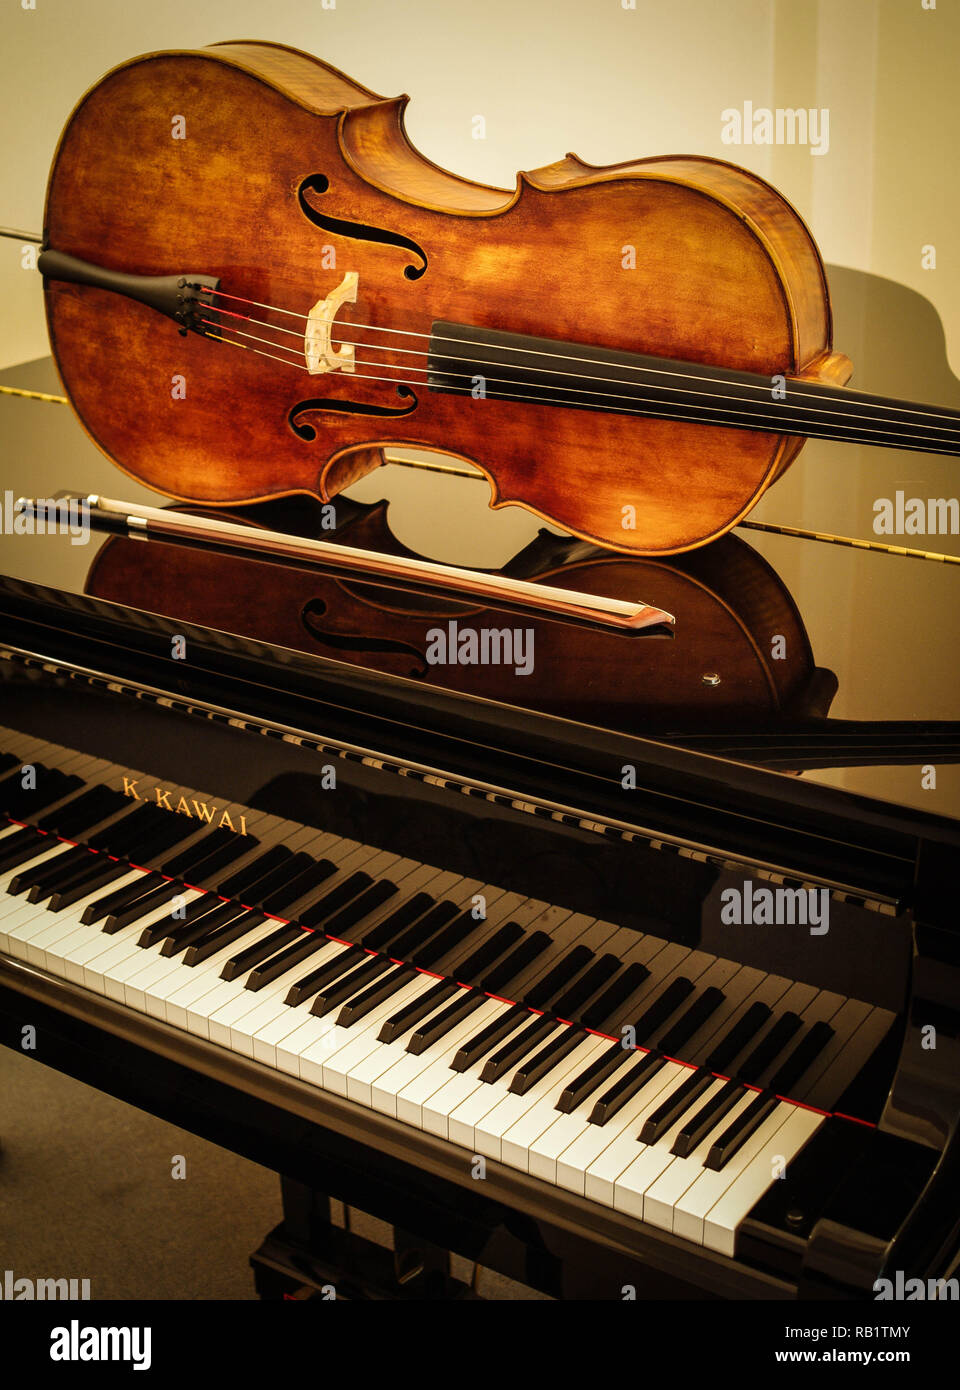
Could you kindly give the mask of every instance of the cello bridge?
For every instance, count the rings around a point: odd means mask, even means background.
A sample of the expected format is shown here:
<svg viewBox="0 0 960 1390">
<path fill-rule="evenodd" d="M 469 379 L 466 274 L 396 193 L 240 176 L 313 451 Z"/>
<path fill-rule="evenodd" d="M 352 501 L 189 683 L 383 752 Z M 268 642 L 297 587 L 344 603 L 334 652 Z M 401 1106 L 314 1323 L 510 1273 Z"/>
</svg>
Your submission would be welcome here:
<svg viewBox="0 0 960 1390">
<path fill-rule="evenodd" d="M 359 276 L 357 272 L 346 272 L 340 285 L 325 298 L 318 300 L 308 314 L 304 338 L 304 349 L 307 368 L 311 375 L 338 371 L 350 373 L 355 372 L 355 349 L 353 344 L 345 344 L 335 349 L 332 342 L 336 316 L 343 303 L 356 303 Z"/>
</svg>

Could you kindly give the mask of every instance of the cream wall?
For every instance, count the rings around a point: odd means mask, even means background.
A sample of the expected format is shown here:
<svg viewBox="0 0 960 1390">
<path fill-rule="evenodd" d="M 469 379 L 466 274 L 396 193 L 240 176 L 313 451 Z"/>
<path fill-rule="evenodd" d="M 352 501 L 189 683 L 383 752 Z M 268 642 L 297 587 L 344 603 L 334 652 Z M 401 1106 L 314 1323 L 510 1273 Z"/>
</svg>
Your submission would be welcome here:
<svg viewBox="0 0 960 1390">
<path fill-rule="evenodd" d="M 439 164 L 479 180 L 512 187 L 516 170 L 544 164 L 572 149 L 590 162 L 607 163 L 656 153 L 693 152 L 731 158 L 772 179 L 809 220 L 827 261 L 898 280 L 930 298 L 945 323 L 949 360 L 960 375 L 960 183 L 956 176 L 960 8 L 954 1 L 872 0 L 637 0 L 633 10 L 618 0 L 334 0 L 103 0 L 5 0 L 0 10 L 0 224 L 39 229 L 46 176 L 59 133 L 79 95 L 114 64 L 149 49 L 198 46 L 227 37 L 263 37 L 312 50 L 383 94 L 411 93 L 408 127 L 416 144 Z M 756 107 L 829 107 L 831 149 L 821 158 L 800 147 L 730 146 L 721 142 L 721 112 L 748 99 Z M 0 367 L 41 356 L 47 349 L 37 276 L 21 269 L 19 244 L 0 240 Z M 921 270 L 920 247 L 937 246 L 937 270 Z M 486 139 L 473 139 L 472 120 L 485 116 Z"/>
</svg>

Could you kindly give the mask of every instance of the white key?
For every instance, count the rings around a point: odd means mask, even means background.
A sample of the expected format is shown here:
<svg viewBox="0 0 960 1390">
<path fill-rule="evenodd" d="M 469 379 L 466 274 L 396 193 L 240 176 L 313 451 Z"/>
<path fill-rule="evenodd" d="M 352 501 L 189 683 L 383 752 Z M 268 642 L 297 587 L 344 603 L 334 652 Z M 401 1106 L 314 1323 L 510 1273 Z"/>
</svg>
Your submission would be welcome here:
<svg viewBox="0 0 960 1390">
<path fill-rule="evenodd" d="M 616 1115 L 602 1125 L 588 1125 L 582 1134 L 558 1157 L 556 1167 L 557 1185 L 585 1196 L 586 1173 L 591 1166 L 614 1141 L 627 1130 L 634 1134 L 639 1132 L 639 1118 L 649 1106 L 656 1106 L 661 1091 L 674 1080 L 681 1069 L 669 1063 L 662 1066 Z"/>
<path fill-rule="evenodd" d="M 114 945 L 107 945 L 105 951 L 83 966 L 83 982 L 85 986 L 96 990 L 120 1001 L 124 999 L 123 986 L 126 980 L 143 968 L 149 951 L 136 945 L 142 930 L 170 914 L 170 901 L 145 914 L 134 923 L 123 929 L 113 937 L 104 937 L 105 942 L 114 941 Z M 191 893 L 190 900 L 197 895 Z"/>
<path fill-rule="evenodd" d="M 301 1056 L 300 1074 L 302 1079 L 314 1081 L 325 1089 L 343 1095 L 347 1095 L 347 1080 L 351 1067 L 368 1054 L 368 1050 L 385 1045 L 377 1041 L 377 1035 L 383 1022 L 436 984 L 436 977 L 418 972 L 415 978 L 404 987 L 379 1009 L 372 1012 L 367 1020 L 362 1034 L 357 1036 L 356 1027 L 336 1025 Z"/>
<path fill-rule="evenodd" d="M 466 1139 L 455 1139 L 450 1129 L 450 1119 L 470 1097 L 482 1087 L 489 1090 L 489 1085 L 480 1081 L 479 1076 L 487 1055 L 478 1062 L 471 1065 L 466 1071 L 454 1073 L 422 1107 L 422 1124 L 424 1129 L 467 1146 Z M 517 1034 L 520 1028 L 527 1026 L 528 1016 L 518 1017 L 518 1022 L 496 1046 L 501 1047 Z M 476 1034 L 482 1030 L 478 1026 Z"/>
<path fill-rule="evenodd" d="M 686 1080 L 690 1073 L 689 1068 L 667 1063 L 672 1073 L 658 1093 L 641 1110 L 635 1122 L 621 1132 L 619 1136 L 595 1159 L 586 1172 L 584 1191 L 586 1196 L 610 1206 L 614 1204 L 616 1180 L 647 1146 L 640 1143 L 637 1136 L 647 1116 L 660 1105 Z"/>
<path fill-rule="evenodd" d="M 220 977 L 221 968 L 233 955 L 258 941 L 276 929 L 276 923 L 269 921 L 252 927 L 246 935 L 231 942 L 214 955 L 193 966 L 183 966 L 185 973 L 182 982 L 178 982 L 165 999 L 165 1016 L 168 1023 L 188 1031 L 187 1015 L 192 1005 L 201 1008 L 203 1000 L 226 983 Z"/>
<path fill-rule="evenodd" d="M 631 1049 L 621 1049 L 623 1054 L 621 1063 L 571 1112 L 560 1114 L 555 1112 L 551 1123 L 528 1147 L 528 1170 L 531 1175 L 556 1184 L 557 1178 L 557 1160 L 564 1151 L 586 1132 L 597 1127 L 589 1125 L 589 1116 L 601 1095 L 619 1080 L 625 1063 L 633 1059 L 636 1055 Z"/>
<path fill-rule="evenodd" d="M 514 1061 L 497 1081 L 483 1083 L 450 1115 L 448 1123 L 449 1137 L 455 1142 L 476 1152 L 481 1152 L 499 1158 L 499 1132 L 489 1132 L 485 1137 L 481 1126 L 483 1121 L 509 1094 L 509 1085 L 520 1064 Z M 531 1056 L 548 1042 L 558 1040 L 566 1031 L 564 1025 L 558 1025 L 529 1049 Z M 531 1022 L 535 1022 L 535 1017 L 531 1014 Z"/>
<path fill-rule="evenodd" d="M 796 1107 L 783 1102 L 720 1170 L 705 1169 L 684 1192 L 674 1208 L 674 1233 L 697 1244 L 704 1244 L 704 1219 L 737 1178 L 748 1168 L 756 1156 L 786 1122 Z M 757 1093 L 750 1092 L 751 1101 Z"/>
<path fill-rule="evenodd" d="M 289 1025 L 279 1036 L 284 1036 L 303 1021 L 302 1013 L 291 1022 L 290 1017 L 296 1006 L 286 1005 L 283 1001 L 291 986 L 307 974 L 328 964 L 346 949 L 337 942 L 332 942 L 330 951 L 322 950 L 284 975 L 283 979 L 275 989 L 265 989 L 254 995 L 254 1006 L 231 1026 L 231 1048 L 255 1057 L 258 1034 L 284 1019 Z M 425 885 L 437 879 L 435 871 L 412 860 L 402 860 L 392 869 L 391 878 L 404 898 L 411 897 Z M 396 895 L 363 918 L 358 925 L 363 935 L 397 910 L 403 899 Z M 357 967 L 362 961 L 345 961 L 344 973 Z M 275 1066 L 275 1040 L 273 1056 L 268 1058 Z M 457 879 L 452 875 L 443 875 L 444 879 Z M 308 1012 L 312 1003 L 304 1000 Z"/>
<path fill-rule="evenodd" d="M 713 1128 L 699 1145 L 684 1158 L 674 1157 L 643 1195 L 643 1220 L 664 1229 L 673 1231 L 676 1207 L 692 1184 L 705 1172 L 704 1163 L 714 1140 L 725 1127 L 736 1120 L 754 1099 L 756 1092 L 747 1091 Z M 698 1104 L 704 1103 L 708 1096 L 703 1096 Z M 713 1087 L 708 1095 L 715 1092 Z"/>
<path fill-rule="evenodd" d="M 30 938 L 27 950 L 28 957 L 40 966 L 44 965 L 44 956 L 49 953 L 58 958 L 63 958 L 65 953 L 69 954 L 68 942 L 73 943 L 81 929 L 84 934 L 82 939 L 91 942 L 102 936 L 97 925 L 85 925 L 80 922 L 80 917 L 88 904 L 95 901 L 104 892 L 99 888 L 60 913 L 45 913 L 48 920 L 43 930 Z M 142 876 L 135 871 L 114 881 L 110 888 L 121 886 Z"/>
<path fill-rule="evenodd" d="M 558 1117 L 556 1106 L 566 1080 L 577 1076 L 610 1046 L 609 1040 L 590 1036 L 570 1057 L 571 1065 L 567 1068 L 566 1061 L 543 1080 L 556 1083 L 545 1087 L 543 1095 L 532 1104 L 512 1126 L 502 1132 L 501 1155 L 502 1161 L 523 1171 L 529 1171 L 529 1158 L 531 1146 Z M 521 1100 L 534 1097 L 537 1088 L 533 1087 L 526 1097 L 510 1097 Z"/>
<path fill-rule="evenodd" d="M 254 1056 L 254 1036 L 281 1013 L 291 1014 L 294 1007 L 283 1002 L 295 980 L 313 969 L 318 969 L 346 954 L 350 949 L 335 942 L 330 942 L 279 980 L 256 992 L 248 992 L 249 1000 L 247 1008 L 239 1011 L 229 1024 L 229 1045 L 232 1050 Z M 218 1026 L 222 1026 L 226 1010 L 222 1010 L 218 1018 Z M 218 1041 L 220 1036 L 214 1038 L 214 1023 L 211 1027 L 211 1040 Z"/>
<path fill-rule="evenodd" d="M 36 855 L 0 876 L 0 895 L 7 895 L 10 883 L 17 877 L 28 870 L 48 863 L 74 849 L 74 845 L 55 840 L 51 842 L 48 836 L 45 845 Z"/>
<path fill-rule="evenodd" d="M 653 1143 L 640 1146 L 642 1151 L 615 1181 L 613 1200 L 614 1208 L 638 1219 L 645 1219 L 645 1195 L 675 1160 L 670 1151 L 690 1111 L 695 1111 L 710 1101 L 727 1083 L 717 1079 L 709 1089 Z M 728 1114 L 714 1128 L 713 1137 L 732 1121 Z M 709 1150 L 709 1142 L 704 1140 L 704 1158 Z"/>
<path fill-rule="evenodd" d="M 411 1030 L 391 1046 L 401 1048 L 401 1057 L 377 1078 L 371 1089 L 373 1107 L 421 1129 L 423 1101 L 429 1098 L 442 1082 L 439 1078 L 451 1076 L 449 1065 L 460 1045 L 488 1022 L 506 1012 L 510 1006 L 490 1000 L 461 1021 L 432 1047 L 417 1055 L 405 1052 L 406 1045 L 415 1030 Z M 445 1009 L 452 1000 L 441 1006 Z"/>
<path fill-rule="evenodd" d="M 784 1107 L 793 1112 L 762 1145 L 759 1151 L 746 1168 L 727 1189 L 705 1217 L 703 1245 L 731 1257 L 735 1253 L 736 1233 L 752 1208 L 775 1179 L 783 1163 L 789 1163 L 822 1124 L 825 1117 L 817 1112 L 791 1105 Z"/>
<path fill-rule="evenodd" d="M 367 1094 L 366 1085 L 384 1072 L 403 1055 L 407 1039 L 420 1024 L 447 1005 L 439 1004 L 391 1044 L 380 1042 L 377 1035 L 383 1022 L 438 983 L 437 975 L 419 974 L 417 981 L 411 981 L 391 999 L 385 1011 L 378 1009 L 359 1025 L 348 1025 L 336 1033 L 323 1036 L 323 1046 L 327 1053 L 323 1065 L 323 1085 L 348 1096 L 351 1077 L 362 1067 L 365 1080 L 361 1084 L 361 1094 Z M 524 901 L 520 895 L 504 892 L 492 885 L 464 879 L 448 896 L 462 909 L 467 908 L 472 895 L 479 889 L 486 900 L 486 917 L 477 923 L 477 935 L 473 935 L 473 947 L 463 947 L 468 952 L 489 936 L 508 917 L 515 916 L 522 925 L 526 915 L 539 915 L 542 905 Z M 393 1100 L 388 1100 L 388 1113 L 394 1113 Z M 343 1039 L 343 1056 L 336 1052 Z"/>
</svg>

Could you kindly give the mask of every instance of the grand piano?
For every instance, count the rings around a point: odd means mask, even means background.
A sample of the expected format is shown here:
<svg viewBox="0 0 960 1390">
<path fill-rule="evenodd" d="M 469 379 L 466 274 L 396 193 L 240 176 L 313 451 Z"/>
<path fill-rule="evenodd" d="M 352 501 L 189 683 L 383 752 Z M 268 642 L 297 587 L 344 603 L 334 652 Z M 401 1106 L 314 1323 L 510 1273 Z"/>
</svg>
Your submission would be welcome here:
<svg viewBox="0 0 960 1390">
<path fill-rule="evenodd" d="M 879 1278 L 952 1279 L 960 1273 L 960 948 L 954 886 L 960 839 L 960 728 L 949 717 L 955 683 L 956 575 L 946 567 L 746 532 L 672 562 L 619 561 L 543 531 L 499 565 L 502 572 L 604 593 L 611 583 L 677 614 L 676 633 L 624 638 L 539 621 L 532 675 L 423 662 L 426 629 L 477 610 L 341 579 L 333 608 L 315 574 L 118 534 L 74 547 L 66 536 L 3 535 L 0 569 L 0 1037 L 19 1050 L 25 1025 L 44 1029 L 44 1062 L 270 1167 L 282 1176 L 285 1217 L 254 1257 L 259 1292 L 450 1298 L 467 1293 L 449 1269 L 450 1250 L 558 1298 L 688 1297 L 873 1299 Z M 4 473 L 18 492 L 142 494 L 95 453 L 61 406 L 5 399 L 11 442 Z M 388 485 L 375 476 L 362 496 L 341 499 L 333 541 L 411 551 L 392 536 Z M 232 513 L 279 531 L 330 538 L 314 508 L 286 500 Z M 372 1214 L 394 1229 L 391 1251 L 331 1222 L 332 1202 Z M 56 392 L 49 362 L 5 374 L 17 386 Z M 770 655 L 785 635 L 789 661 Z"/>
</svg>

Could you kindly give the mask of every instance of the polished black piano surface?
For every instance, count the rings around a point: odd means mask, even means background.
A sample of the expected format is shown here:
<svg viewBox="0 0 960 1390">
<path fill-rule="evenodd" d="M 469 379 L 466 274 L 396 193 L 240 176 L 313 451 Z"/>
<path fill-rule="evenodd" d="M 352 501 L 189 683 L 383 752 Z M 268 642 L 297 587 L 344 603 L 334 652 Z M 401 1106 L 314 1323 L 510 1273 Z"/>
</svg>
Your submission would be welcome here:
<svg viewBox="0 0 960 1390">
<path fill-rule="evenodd" d="M 276 1168 L 288 1181 L 326 1193 L 565 1297 L 620 1298 L 624 1286 L 698 1296 L 871 1298 L 874 1280 L 896 1270 L 927 1279 L 957 1274 L 960 983 L 954 864 L 960 847 L 957 700 L 958 567 L 744 529 L 697 553 L 658 561 L 623 560 L 551 532 L 520 512 L 489 514 L 481 482 L 391 465 L 336 502 L 336 529 L 315 502 L 289 498 L 230 513 L 290 533 L 430 557 L 660 605 L 677 615 L 675 635 L 622 638 L 536 619 L 532 671 L 427 661 L 428 632 L 440 624 L 518 626 L 518 617 L 128 536 L 0 535 L 0 1023 L 13 1047 L 28 1011 L 58 1038 L 57 1066 Z M 960 555 L 958 537 L 877 536 L 870 499 L 907 491 L 950 497 L 949 460 L 882 454 L 869 484 L 859 466 L 838 482 L 839 450 L 811 444 L 753 517 Z M 96 452 L 64 405 L 5 397 L 4 498 L 87 492 L 157 502 Z M 49 361 L 5 372 L 9 385 L 57 393 Z"/>
</svg>

